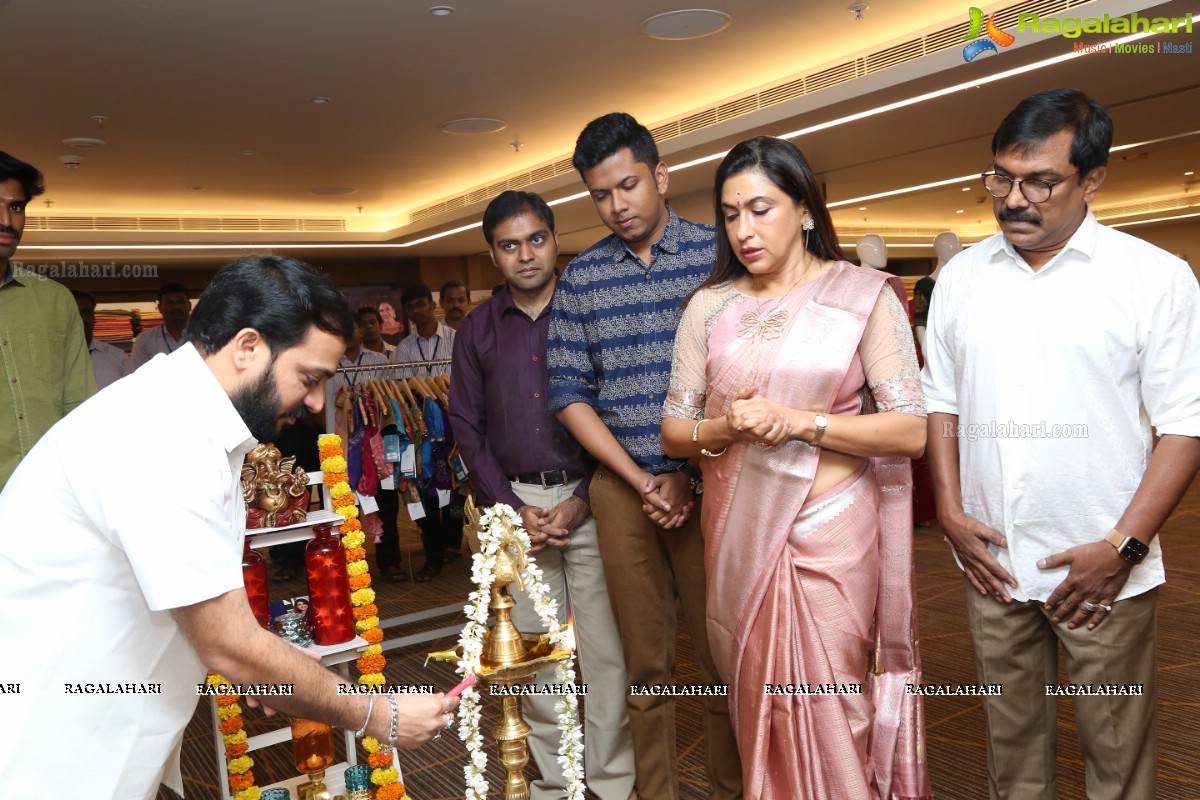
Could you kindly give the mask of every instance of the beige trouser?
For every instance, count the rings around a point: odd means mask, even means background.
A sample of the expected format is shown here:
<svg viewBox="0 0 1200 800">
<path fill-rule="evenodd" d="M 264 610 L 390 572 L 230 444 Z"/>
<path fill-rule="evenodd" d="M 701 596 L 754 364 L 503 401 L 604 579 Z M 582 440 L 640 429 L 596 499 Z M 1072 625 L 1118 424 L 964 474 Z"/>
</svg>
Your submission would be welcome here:
<svg viewBox="0 0 1200 800">
<path fill-rule="evenodd" d="M 671 685 L 676 664 L 677 596 L 692 636 L 702 684 L 720 683 L 708 646 L 705 601 L 704 545 L 699 522 L 699 497 L 687 524 L 678 530 L 665 530 L 651 522 L 642 510 L 641 496 L 613 473 L 600 467 L 591 484 L 590 491 L 610 595 L 622 641 L 630 684 Z M 676 800 L 679 796 L 677 769 L 675 699 L 667 696 L 628 696 L 627 702 L 635 753 L 638 797 L 642 800 Z M 712 798 L 734 800 L 742 796 L 741 763 L 730 723 L 727 697 L 712 696 L 703 698 L 703 726 Z"/>
<path fill-rule="evenodd" d="M 1003 696 L 984 698 L 987 720 L 989 781 L 992 800 L 1056 800 L 1057 697 L 1048 694 L 1045 687 L 1057 684 L 1058 644 L 1063 646 L 1068 683 L 1075 685 L 1141 684 L 1144 696 L 1073 696 L 1080 745 L 1085 761 L 1088 800 L 1130 800 L 1156 797 L 1156 675 L 1156 589 L 1114 604 L 1104 622 L 1089 632 L 1085 624 L 1073 630 L 1052 623 L 1041 602 L 1014 602 L 1004 606 L 966 583 L 968 617 L 980 684 L 1003 684 Z"/>
<path fill-rule="evenodd" d="M 585 782 L 600 800 L 629 800 L 634 795 L 634 756 L 625 704 L 627 687 L 622 649 L 611 607 L 599 550 L 595 520 L 589 516 L 573 533 L 570 546 L 564 550 L 545 548 L 533 556 L 557 605 L 559 621 L 564 622 L 573 613 L 579 671 L 588 693 L 578 699 L 585 714 L 584 744 Z M 530 786 L 531 800 L 560 800 L 566 796 L 564 776 L 557 760 L 560 737 L 555 706 L 558 698 L 550 695 L 524 696 L 521 701 L 523 716 L 534 730 L 527 743 L 543 777 Z M 547 487 L 512 482 L 512 490 L 528 505 L 550 508 L 572 497 L 577 481 L 564 486 Z M 539 617 L 526 595 L 513 586 L 511 591 L 518 602 L 512 613 L 513 622 L 524 632 L 543 631 Z M 538 681 L 546 684 L 555 680 L 553 667 L 540 673 Z"/>
</svg>

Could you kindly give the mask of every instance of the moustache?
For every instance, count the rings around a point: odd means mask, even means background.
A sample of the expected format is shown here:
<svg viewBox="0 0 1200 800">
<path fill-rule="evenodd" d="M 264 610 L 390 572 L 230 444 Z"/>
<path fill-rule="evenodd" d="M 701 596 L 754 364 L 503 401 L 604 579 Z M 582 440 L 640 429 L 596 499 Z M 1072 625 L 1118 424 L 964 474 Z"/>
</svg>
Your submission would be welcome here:
<svg viewBox="0 0 1200 800">
<path fill-rule="evenodd" d="M 1032 211 L 1015 209 L 1005 206 L 1000 211 L 997 216 L 998 220 L 1002 222 L 1006 221 L 1023 222 L 1040 226 L 1043 221 L 1041 217 Z"/>
<path fill-rule="evenodd" d="M 19 235 L 18 231 L 8 226 L 0 225 L 0 234 L 4 234 L 15 237 Z"/>
</svg>

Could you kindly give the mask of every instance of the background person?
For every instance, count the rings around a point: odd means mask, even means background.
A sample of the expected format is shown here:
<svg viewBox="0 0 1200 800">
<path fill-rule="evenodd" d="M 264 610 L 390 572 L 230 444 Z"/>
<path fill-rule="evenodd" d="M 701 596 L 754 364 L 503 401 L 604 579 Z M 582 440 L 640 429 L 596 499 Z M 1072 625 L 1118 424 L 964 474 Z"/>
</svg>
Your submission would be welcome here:
<svg viewBox="0 0 1200 800">
<path fill-rule="evenodd" d="M 746 796 L 755 800 L 872 797 L 932 798 L 923 751 L 921 698 L 906 696 L 904 684 L 920 684 L 912 571 L 911 488 L 908 459 L 921 454 L 925 441 L 924 406 L 917 363 L 899 279 L 845 262 L 815 175 L 798 149 L 784 140 L 760 136 L 733 147 L 717 170 L 715 194 L 718 220 L 715 270 L 688 302 L 679 329 L 662 425 L 664 450 L 676 458 L 702 457 L 705 490 L 703 526 L 708 576 L 709 641 L 718 669 L 729 682 L 731 717 L 740 745 Z M 861 693 L 830 696 L 764 694 L 767 684 L 861 686 Z"/>
<path fill-rule="evenodd" d="M 18 464 L 50 427 L 94 393 L 96 388 L 80 316 L 69 291 L 60 284 L 18 267 L 11 259 L 20 244 L 25 225 L 27 204 L 44 191 L 42 174 L 32 166 L 0 150 L 0 385 L 0 490 Z"/>
<path fill-rule="evenodd" d="M 458 330 L 459 325 L 470 309 L 470 290 L 467 284 L 463 281 L 457 279 L 448 281 L 442 286 L 439 295 L 439 304 L 443 311 L 445 323 L 454 330 Z"/>
<path fill-rule="evenodd" d="M 76 290 L 71 292 L 76 301 L 83 326 L 98 391 L 132 372 L 131 360 L 125 352 L 114 346 L 94 338 L 96 298 L 89 293 Z"/>
<path fill-rule="evenodd" d="M 135 370 L 151 360 L 155 355 L 172 353 L 187 341 L 186 328 L 192 309 L 189 293 L 186 287 L 178 283 L 170 283 L 162 285 L 158 291 L 157 307 L 163 318 L 162 325 L 145 331 L 135 339 L 132 352 L 133 366 Z"/>
</svg>

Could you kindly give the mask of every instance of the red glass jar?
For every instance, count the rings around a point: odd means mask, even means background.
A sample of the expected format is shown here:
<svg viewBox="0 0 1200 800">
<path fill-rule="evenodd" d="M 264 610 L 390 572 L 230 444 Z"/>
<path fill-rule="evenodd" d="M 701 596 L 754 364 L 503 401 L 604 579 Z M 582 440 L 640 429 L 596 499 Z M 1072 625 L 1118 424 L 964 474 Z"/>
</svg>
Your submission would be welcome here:
<svg viewBox="0 0 1200 800">
<path fill-rule="evenodd" d="M 318 645 L 334 645 L 349 641 L 355 637 L 355 622 L 353 617 L 344 549 L 339 540 L 333 537 L 331 525 L 316 525 L 314 529 L 315 538 L 306 545 L 305 558 L 311 605 L 310 612 L 312 620 L 313 638 Z"/>
<path fill-rule="evenodd" d="M 261 626 L 265 628 L 269 628 L 270 620 L 268 582 L 264 560 L 261 555 L 250 547 L 250 537 L 246 536 L 244 542 L 244 549 L 242 565 L 244 583 L 251 610 Z"/>
</svg>

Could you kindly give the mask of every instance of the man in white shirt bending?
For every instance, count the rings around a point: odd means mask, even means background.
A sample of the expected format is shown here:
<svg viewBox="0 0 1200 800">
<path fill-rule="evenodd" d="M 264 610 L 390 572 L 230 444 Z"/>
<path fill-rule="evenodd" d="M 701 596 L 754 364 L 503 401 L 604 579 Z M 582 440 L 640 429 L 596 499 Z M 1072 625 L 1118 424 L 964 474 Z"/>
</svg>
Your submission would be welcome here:
<svg viewBox="0 0 1200 800">
<path fill-rule="evenodd" d="M 926 339 L 924 386 L 929 413 L 928 457 L 933 471 L 939 519 L 966 577 L 968 614 L 980 683 L 1003 684 L 1003 695 L 986 699 L 991 798 L 1054 799 L 1057 694 L 1073 694 L 1090 800 L 1155 797 L 1155 619 L 1157 588 L 1165 580 L 1158 531 L 1192 482 L 1200 462 L 1200 288 L 1187 264 L 1148 243 L 1098 224 L 1088 207 L 1105 177 L 1113 126 L 1106 110 L 1077 90 L 1057 89 L 1026 98 L 1006 117 L 992 140 L 993 165 L 983 177 L 1001 232 L 949 261 L 936 285 Z M 1056 687 L 1058 645 L 1064 649 L 1069 686 Z M 1078 696 L 1114 688 L 1126 687 L 1127 693 Z M 1161 439 L 1153 451 L 1151 425 Z"/>
</svg>

